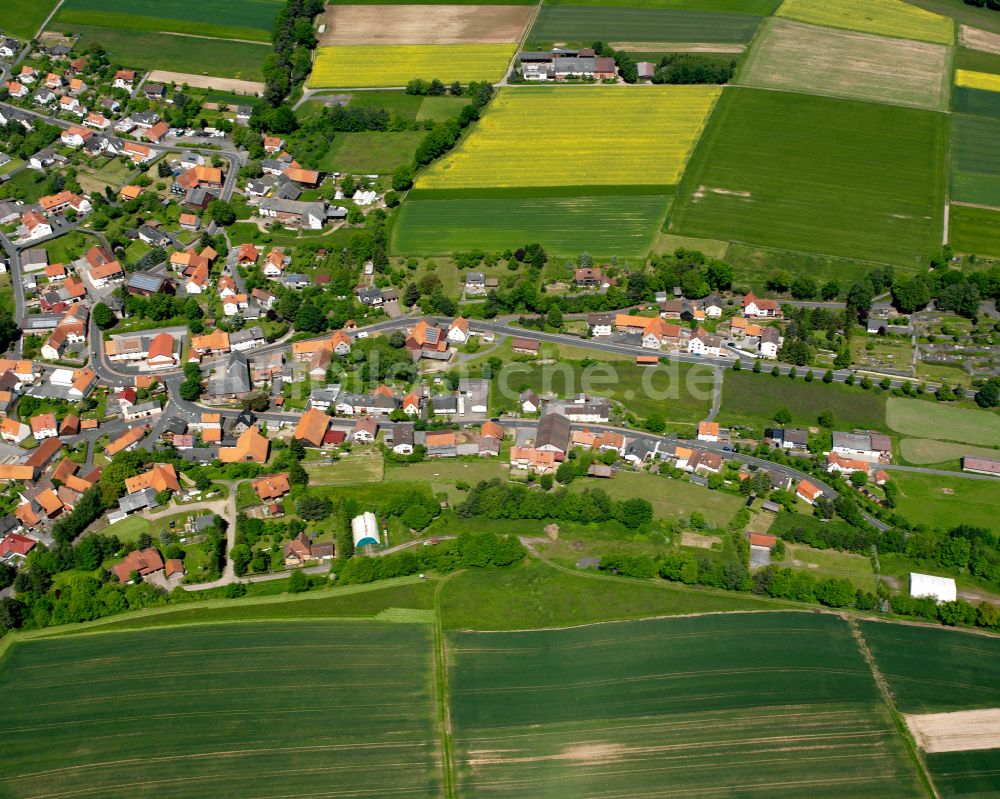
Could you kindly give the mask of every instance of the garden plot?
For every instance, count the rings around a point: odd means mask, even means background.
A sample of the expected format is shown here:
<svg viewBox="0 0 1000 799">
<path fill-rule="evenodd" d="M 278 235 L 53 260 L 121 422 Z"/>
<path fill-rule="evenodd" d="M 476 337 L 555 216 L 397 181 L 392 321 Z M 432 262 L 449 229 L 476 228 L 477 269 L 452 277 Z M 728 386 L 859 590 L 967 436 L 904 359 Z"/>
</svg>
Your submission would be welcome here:
<svg viewBox="0 0 1000 799">
<path fill-rule="evenodd" d="M 470 44 L 513 43 L 519 41 L 533 12 L 532 6 L 516 5 L 387 5 L 331 5 L 319 20 L 326 30 L 318 37 L 320 46 L 375 44 Z"/>
<path fill-rule="evenodd" d="M 740 83 L 757 87 L 783 89 L 938 109 L 945 108 L 948 95 L 947 68 L 947 48 L 939 45 L 819 27 L 780 19 L 768 21 L 765 32 L 754 48 L 740 75 Z"/>
</svg>

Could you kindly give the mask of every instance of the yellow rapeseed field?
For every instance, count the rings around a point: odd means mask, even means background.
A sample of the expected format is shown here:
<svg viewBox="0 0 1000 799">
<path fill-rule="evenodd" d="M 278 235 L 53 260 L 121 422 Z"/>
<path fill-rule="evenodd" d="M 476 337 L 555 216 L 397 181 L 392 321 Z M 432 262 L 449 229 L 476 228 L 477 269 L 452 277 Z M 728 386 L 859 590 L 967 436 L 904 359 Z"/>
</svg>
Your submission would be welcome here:
<svg viewBox="0 0 1000 799">
<path fill-rule="evenodd" d="M 722 88 L 715 86 L 597 86 L 503 88 L 468 137 L 457 149 L 429 169 L 417 182 L 419 188 L 462 188 L 597 185 L 676 185 Z"/>
<path fill-rule="evenodd" d="M 471 45 L 456 44 L 452 45 L 349 45 L 318 48 L 316 60 L 307 84 L 309 88 L 358 88 L 404 86 L 411 80 L 417 78 L 428 80 L 436 78 L 446 83 L 485 80 L 495 82 L 502 78 L 513 57 L 515 44 L 481 44 Z"/>
<path fill-rule="evenodd" d="M 777 12 L 777 16 L 817 25 L 847 29 L 899 38 L 912 39 L 948 45 L 954 42 L 954 22 L 950 19 L 899 0 L 785 0 Z"/>
<path fill-rule="evenodd" d="M 1000 92 L 1000 75 L 960 69 L 956 71 L 956 85 L 969 88 Z"/>
</svg>

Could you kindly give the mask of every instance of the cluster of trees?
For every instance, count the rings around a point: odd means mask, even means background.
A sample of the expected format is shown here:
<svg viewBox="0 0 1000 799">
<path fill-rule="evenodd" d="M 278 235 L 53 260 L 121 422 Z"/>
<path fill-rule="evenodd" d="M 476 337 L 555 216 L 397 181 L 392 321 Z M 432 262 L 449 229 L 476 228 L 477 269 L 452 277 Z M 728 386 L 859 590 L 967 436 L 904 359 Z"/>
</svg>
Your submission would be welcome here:
<svg viewBox="0 0 1000 799">
<path fill-rule="evenodd" d="M 271 570 L 271 551 L 263 547 L 255 549 L 259 543 L 265 539 L 273 541 L 275 547 L 283 540 L 294 538 L 305 529 L 306 525 L 300 518 L 289 521 L 267 521 L 247 516 L 244 512 L 237 513 L 234 545 L 230 553 L 236 576 L 242 576 L 252 569 L 256 574 Z"/>
<path fill-rule="evenodd" d="M 995 605 L 984 601 L 976 607 L 961 599 L 938 604 L 934 599 L 913 597 L 901 594 L 891 597 L 891 608 L 894 613 L 933 620 L 949 626 L 961 625 L 974 626 L 987 629 L 997 629 L 1000 625 L 1000 612 Z"/>
<path fill-rule="evenodd" d="M 163 293 L 152 294 L 148 297 L 131 294 L 123 290 L 120 294 L 123 301 L 123 311 L 128 316 L 136 316 L 156 321 L 164 321 L 176 319 L 186 322 L 203 319 L 204 314 L 202 308 L 194 297 L 184 297 Z"/>
<path fill-rule="evenodd" d="M 288 0 L 278 14 L 273 35 L 273 51 L 268 55 L 263 68 L 265 83 L 264 100 L 270 107 L 276 108 L 280 106 L 293 87 L 307 76 L 311 68 L 311 50 L 317 45 L 313 25 L 313 18 L 324 10 L 325 4 L 322 0 Z"/>
<path fill-rule="evenodd" d="M 1000 0 L 964 0 L 965 4 L 980 8 L 987 8 L 996 11 L 1000 10 Z"/>
<path fill-rule="evenodd" d="M 428 571 L 448 573 L 460 568 L 500 568 L 509 566 L 522 561 L 526 553 L 524 548 L 514 535 L 500 536 L 491 533 L 473 534 L 464 532 L 455 539 L 392 554 L 383 557 L 339 559 L 333 562 L 332 570 L 340 584 L 359 584 Z"/>
<path fill-rule="evenodd" d="M 615 60 L 619 74 L 624 82 L 629 83 L 636 83 L 638 80 L 638 70 L 637 65 L 631 53 L 623 50 L 615 50 L 607 44 L 601 41 L 595 41 L 592 46 L 597 56 L 613 58 Z"/>
<path fill-rule="evenodd" d="M 26 160 L 40 150 L 47 147 L 60 137 L 61 131 L 59 127 L 37 119 L 33 120 L 34 130 L 29 132 L 17 121 L 9 119 L 6 124 L 0 127 L 0 140 L 3 144 L 3 149 L 8 155 Z"/>
<path fill-rule="evenodd" d="M 407 94 L 421 96 L 443 96 L 448 93 L 454 96 L 462 96 L 464 90 L 460 82 L 456 81 L 447 87 L 442 82 L 436 78 L 430 81 L 418 78 L 409 81 L 405 90 Z"/>
<path fill-rule="evenodd" d="M 896 280 L 892 286 L 893 303 L 902 313 L 911 313 L 924 309 L 933 299 L 938 309 L 951 311 L 966 318 L 973 319 L 977 316 L 980 302 L 985 298 L 1000 299 L 1000 265 L 996 265 L 987 270 L 965 273 L 948 267 L 944 260 L 940 268 L 905 279 Z"/>
<path fill-rule="evenodd" d="M 481 110 L 488 104 L 493 95 L 493 85 L 487 82 L 469 84 L 467 92 L 470 102 L 461 109 L 458 117 L 439 122 L 432 127 L 418 146 L 414 158 L 416 167 L 427 165 L 447 152 L 455 146 L 463 130 L 473 122 L 479 119 Z"/>
<path fill-rule="evenodd" d="M 471 489 L 465 501 L 455 509 L 461 518 L 483 517 L 494 519 L 543 519 L 564 520 L 585 523 L 616 521 L 628 529 L 635 530 L 652 521 L 653 515 L 652 507 L 648 500 L 637 498 L 613 501 L 602 489 L 586 489 L 578 493 L 563 488 L 550 492 L 532 490 L 523 485 L 511 484 L 495 479 L 481 482 Z"/>
<path fill-rule="evenodd" d="M 708 55 L 689 53 L 674 53 L 661 58 L 653 77 L 653 84 L 726 84 L 733 78 L 737 62 L 733 60 L 725 60 Z"/>
</svg>

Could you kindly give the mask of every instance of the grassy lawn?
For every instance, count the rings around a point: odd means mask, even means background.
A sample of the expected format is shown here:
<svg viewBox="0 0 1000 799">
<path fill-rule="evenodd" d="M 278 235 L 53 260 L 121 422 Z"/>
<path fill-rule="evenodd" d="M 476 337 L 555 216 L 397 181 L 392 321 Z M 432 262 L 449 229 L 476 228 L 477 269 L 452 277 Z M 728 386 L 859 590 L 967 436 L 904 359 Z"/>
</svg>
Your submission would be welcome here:
<svg viewBox="0 0 1000 799">
<path fill-rule="evenodd" d="M 149 520 L 139 515 L 132 515 L 107 527 L 100 531 L 104 535 L 114 535 L 124 542 L 137 540 L 144 533 L 150 534 L 152 530 L 152 526 Z"/>
<path fill-rule="evenodd" d="M 1000 485 L 996 481 L 911 473 L 893 472 L 892 478 L 899 488 L 898 511 L 912 522 L 922 522 L 934 527 L 945 529 L 964 524 L 993 528 L 1000 513 Z"/>
<path fill-rule="evenodd" d="M 347 246 L 354 231 L 347 227 L 343 227 L 330 231 L 307 231 L 298 236 L 293 231 L 263 232 L 255 224 L 247 222 L 237 222 L 227 230 L 234 245 L 247 243 L 293 248 L 306 243 L 313 243 L 325 248 Z"/>
<path fill-rule="evenodd" d="M 87 236 L 77 231 L 73 231 L 48 242 L 43 245 L 47 252 L 50 263 L 68 263 L 79 257 L 97 241 L 91 236 Z"/>
<path fill-rule="evenodd" d="M 466 98 L 449 96 L 437 97 L 427 96 L 419 106 L 419 110 L 416 114 L 416 121 L 424 121 L 428 120 L 441 121 L 458 116 L 464 106 L 468 103 Z"/>
<path fill-rule="evenodd" d="M 832 411 L 838 429 L 854 427 L 880 430 L 885 429 L 885 397 L 874 392 L 836 383 L 826 384 L 817 379 L 810 383 L 801 378 L 775 377 L 768 374 L 754 374 L 748 370 L 734 372 L 730 370 L 725 373 L 720 421 L 726 424 L 747 424 L 766 427 L 777 410 L 787 407 L 792 417 L 792 425 L 816 426 L 818 414 L 826 410 Z"/>
<path fill-rule="evenodd" d="M 777 562 L 777 565 L 809 572 L 819 578 L 847 578 L 859 589 L 875 592 L 875 579 L 870 559 L 861 555 L 833 550 L 816 549 L 802 544 L 786 544 L 786 556 L 784 561 Z"/>
<path fill-rule="evenodd" d="M 597 362 L 585 368 L 580 361 L 562 361 L 546 366 L 519 362 L 508 364 L 494 381 L 490 399 L 496 411 L 515 410 L 520 392 L 528 388 L 539 394 L 555 393 L 561 396 L 571 396 L 582 391 L 592 395 L 608 397 L 622 404 L 642 419 L 657 413 L 670 422 L 692 424 L 704 418 L 711 404 L 713 379 L 711 367 L 670 362 L 654 367 L 638 366 L 631 362 Z"/>
<path fill-rule="evenodd" d="M 886 404 L 886 422 L 893 431 L 906 435 L 926 437 L 930 436 L 936 439 L 977 445 L 1000 446 L 1000 414 L 993 411 L 963 408 L 930 401 L 891 397 Z"/>
<path fill-rule="evenodd" d="M 254 491 L 250 483 L 243 483 L 238 486 L 237 491 L 236 502 L 237 510 L 241 510 L 261 504 L 258 495 Z"/>
<path fill-rule="evenodd" d="M 310 485 L 339 486 L 381 482 L 383 475 L 383 457 L 378 453 L 360 450 L 347 455 L 342 455 L 339 461 L 331 464 L 313 462 L 303 464 L 310 477 Z"/>
<path fill-rule="evenodd" d="M 449 578 L 441 592 L 442 622 L 447 629 L 511 630 L 581 624 L 624 619 L 697 612 L 769 609 L 783 606 L 747 595 L 715 593 L 703 590 L 686 588 L 663 582 L 657 583 L 582 573 L 571 574 L 536 560 L 529 560 L 510 570 L 467 571 Z"/>
<path fill-rule="evenodd" d="M 896 339 L 873 336 L 868 338 L 862 337 L 852 337 L 851 342 L 851 352 L 853 361 L 857 368 L 864 370 L 872 370 L 877 371 L 884 368 L 909 370 L 912 362 L 912 345 L 908 339 Z M 872 348 L 867 347 L 871 344 Z"/>
<path fill-rule="evenodd" d="M 397 132 L 372 132 L 336 133 L 325 155 L 318 164 L 318 169 L 324 172 L 336 171 L 357 174 L 389 174 L 400 166 L 411 163 L 417 147 L 427 133 L 423 131 L 401 131 Z"/>
<path fill-rule="evenodd" d="M 1000 449 L 987 448 L 920 438 L 905 438 L 900 441 L 899 448 L 901 456 L 910 464 L 923 466 L 930 465 L 935 465 L 941 468 L 960 468 L 959 459 L 965 456 L 980 457 L 994 459 L 1000 458 Z"/>
<path fill-rule="evenodd" d="M 957 252 L 991 256 L 1000 256 L 1000 211 L 984 208 L 976 208 L 956 205 L 952 205 L 950 214 L 949 241 Z"/>
<path fill-rule="evenodd" d="M 433 493 L 446 492 L 451 503 L 460 502 L 464 497 L 464 493 L 455 488 L 455 483 L 462 480 L 472 486 L 482 481 L 498 478 L 506 481 L 509 473 L 509 466 L 507 462 L 498 458 L 468 460 L 443 459 L 408 465 L 391 465 L 386 468 L 384 478 L 385 482 L 414 481 L 428 482 Z"/>
<path fill-rule="evenodd" d="M 570 490 L 581 491 L 586 488 L 600 488 L 614 499 L 644 498 L 652 502 L 655 518 L 670 518 L 689 517 L 692 512 L 701 512 L 709 523 L 717 527 L 724 527 L 740 507 L 744 506 L 745 498 L 720 491 L 714 491 L 688 482 L 646 473 L 621 472 L 610 480 L 578 479 L 570 484 Z"/>
</svg>

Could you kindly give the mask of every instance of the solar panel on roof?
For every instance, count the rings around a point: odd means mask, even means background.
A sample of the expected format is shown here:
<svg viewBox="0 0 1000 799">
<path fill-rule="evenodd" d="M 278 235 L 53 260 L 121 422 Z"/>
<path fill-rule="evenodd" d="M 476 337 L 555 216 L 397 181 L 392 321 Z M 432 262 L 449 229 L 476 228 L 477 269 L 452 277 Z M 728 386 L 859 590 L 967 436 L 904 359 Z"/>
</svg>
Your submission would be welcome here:
<svg viewBox="0 0 1000 799">
<path fill-rule="evenodd" d="M 128 283 L 129 287 L 133 287 L 143 290 L 147 290 L 155 292 L 159 290 L 163 282 L 163 278 L 156 276 L 138 273 L 136 273 L 130 276 Z"/>
</svg>

